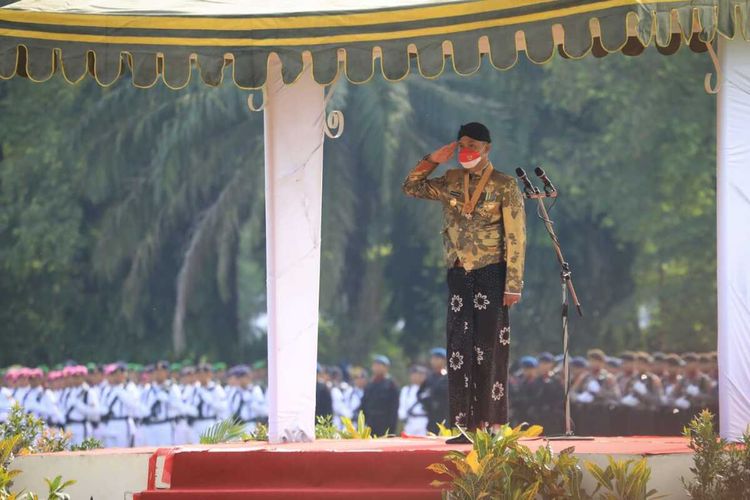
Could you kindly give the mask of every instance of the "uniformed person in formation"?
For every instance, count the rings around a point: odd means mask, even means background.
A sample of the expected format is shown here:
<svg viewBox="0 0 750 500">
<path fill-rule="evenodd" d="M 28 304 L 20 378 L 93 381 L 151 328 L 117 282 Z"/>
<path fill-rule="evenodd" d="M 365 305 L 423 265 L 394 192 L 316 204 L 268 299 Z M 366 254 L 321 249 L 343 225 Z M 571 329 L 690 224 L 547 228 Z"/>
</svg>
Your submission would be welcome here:
<svg viewBox="0 0 750 500">
<path fill-rule="evenodd" d="M 608 406 L 612 404 L 616 404 L 620 397 L 619 387 L 615 378 L 605 367 L 607 356 L 601 349 L 592 349 L 587 352 L 587 364 L 588 370 L 581 372 L 577 378 L 572 381 L 571 390 L 575 394 L 578 402 L 603 406 Z"/>
<path fill-rule="evenodd" d="M 343 378 L 343 372 L 341 368 L 337 366 L 333 366 L 328 368 L 329 379 L 328 383 L 331 395 L 332 403 L 332 413 L 334 425 L 339 429 L 343 429 L 343 424 L 340 417 L 350 417 L 350 411 L 346 402 L 349 394 L 353 389 Z"/>
<path fill-rule="evenodd" d="M 199 365 L 196 373 L 197 383 L 194 387 L 193 394 L 192 406 L 197 409 L 197 415 L 192 420 L 192 426 L 193 438 L 197 441 L 204 432 L 216 423 L 229 416 L 229 409 L 225 391 L 223 387 L 214 380 L 213 366 L 207 363 L 203 363 Z"/>
<path fill-rule="evenodd" d="M 6 387 L 0 387 L 0 424 L 6 422 L 10 411 L 12 407 L 15 402 L 12 397 L 11 391 Z"/>
<path fill-rule="evenodd" d="M 182 402 L 185 412 L 177 417 L 175 421 L 174 432 L 176 444 L 191 444 L 197 442 L 197 438 L 193 431 L 192 424 L 194 420 L 199 415 L 197 406 L 194 403 L 198 387 L 198 383 L 195 366 L 185 365 L 180 370 L 179 383 L 181 390 Z"/>
<path fill-rule="evenodd" d="M 657 408 L 660 404 L 662 391 L 660 379 L 650 372 L 651 357 L 647 353 L 627 351 L 620 356 L 623 362 L 621 374 L 618 383 L 621 396 L 620 402 L 625 406 L 648 410 Z"/>
<path fill-rule="evenodd" d="M 541 389 L 540 388 L 539 399 L 537 406 L 539 413 L 535 421 L 543 427 L 546 435 L 551 435 L 563 433 L 564 421 L 563 406 L 564 390 L 562 380 L 559 372 L 555 366 L 555 358 L 550 352 L 544 352 L 539 355 L 537 359 Z"/>
<path fill-rule="evenodd" d="M 105 445 L 112 447 L 133 447 L 136 437 L 136 420 L 143 416 L 144 411 L 137 388 L 128 379 L 127 366 L 123 363 L 115 363 L 105 368 L 105 375 L 107 376 L 109 385 L 102 394 L 101 417 Z"/>
<path fill-rule="evenodd" d="M 88 371 L 85 366 L 78 365 L 69 367 L 67 371 L 63 370 L 63 375 L 66 379 L 66 387 L 61 398 L 61 403 L 65 418 L 65 430 L 71 433 L 71 443 L 80 444 L 83 440 L 93 437 L 94 426 L 100 423 L 102 407 L 95 391 L 90 388 L 85 380 Z"/>
<path fill-rule="evenodd" d="M 399 390 L 389 373 L 390 361 L 385 355 L 375 355 L 372 365 L 372 378 L 365 388 L 361 403 L 361 407 L 367 423 L 372 429 L 373 434 L 377 436 L 383 436 L 397 433 L 399 394 Z"/>
<path fill-rule="evenodd" d="M 513 401 L 512 414 L 512 419 L 513 425 L 518 425 L 522 423 L 538 423 L 537 419 L 540 412 L 537 406 L 541 401 L 541 395 L 542 385 L 538 375 L 538 362 L 536 358 L 532 356 L 523 356 L 519 362 L 520 370 L 512 377 L 510 385 L 510 397 Z"/>
<path fill-rule="evenodd" d="M 409 369 L 409 384 L 405 384 L 401 389 L 399 400 L 398 416 L 400 421 L 404 423 L 403 432 L 409 435 L 420 436 L 427 435 L 427 428 L 428 420 L 427 415 L 419 399 L 418 394 L 421 386 L 426 379 L 427 371 L 424 366 L 414 365 Z"/>
<path fill-rule="evenodd" d="M 428 420 L 428 424 L 427 429 L 429 433 L 439 434 L 439 429 L 438 424 L 446 424 L 448 420 L 448 386 L 447 369 L 446 348 L 437 347 L 430 350 L 430 372 L 421 387 L 418 396 L 421 403 L 426 412 Z"/>
<path fill-rule="evenodd" d="M 683 381 L 685 394 L 690 403 L 691 407 L 697 410 L 710 405 L 713 386 L 713 382 L 711 378 L 701 370 L 701 356 L 692 352 L 687 352 L 682 357 L 685 363 Z"/>
<path fill-rule="evenodd" d="M 368 371 L 362 367 L 357 366 L 350 369 L 349 371 L 352 384 L 351 389 L 345 396 L 345 408 L 348 412 L 342 415 L 352 419 L 356 419 L 361 408 L 361 404 L 365 389 L 369 381 Z"/>
<path fill-rule="evenodd" d="M 620 435 L 631 435 L 638 434 L 651 435 L 657 432 L 656 412 L 660 409 L 662 394 L 661 380 L 650 371 L 653 360 L 649 354 L 642 352 L 627 352 L 621 354 L 622 363 L 622 369 L 618 382 L 621 396 L 615 427 L 621 430 Z"/>
<path fill-rule="evenodd" d="M 328 416 L 333 414 L 333 403 L 330 389 L 328 385 L 328 380 L 326 372 L 320 364 L 318 364 L 317 369 L 316 396 L 315 414 L 316 418 Z"/>
<path fill-rule="evenodd" d="M 591 435 L 606 435 L 611 425 L 612 409 L 617 405 L 620 398 L 619 387 L 616 379 L 606 368 L 607 355 L 600 349 L 590 349 L 587 353 L 587 369 L 574 378 L 571 387 L 574 401 L 578 403 L 575 422 L 578 427 L 584 429 Z"/>
<path fill-rule="evenodd" d="M 145 446 L 163 446 L 175 444 L 175 427 L 177 419 L 186 412 L 179 387 L 169 379 L 169 363 L 165 361 L 160 361 L 155 364 L 151 373 L 151 382 L 144 389 L 142 397 L 145 415 L 142 420 L 142 433 Z"/>
<path fill-rule="evenodd" d="M 525 253 L 525 213 L 522 195 L 514 178 L 495 170 L 489 159 L 491 140 L 489 130 L 482 124 L 474 122 L 460 126 L 457 140 L 423 157 L 409 174 L 402 187 L 408 196 L 441 202 L 445 227 L 443 231 L 449 293 L 448 298 L 447 339 L 450 422 L 469 429 L 503 424 L 508 421 L 507 387 L 510 334 L 508 308 L 521 299 Z M 442 163 L 449 161 L 455 154 L 462 168 L 448 170 L 444 175 L 429 179 L 429 175 Z M 449 442 L 468 442 L 463 434 Z"/>
<path fill-rule="evenodd" d="M 248 366 L 243 364 L 234 366 L 227 371 L 228 382 L 227 395 L 230 415 L 241 423 L 245 425 L 246 432 L 251 432 L 255 430 L 259 422 L 263 422 L 266 416 L 263 411 L 264 405 L 264 396 L 260 387 L 252 383 L 252 369 Z"/>
</svg>

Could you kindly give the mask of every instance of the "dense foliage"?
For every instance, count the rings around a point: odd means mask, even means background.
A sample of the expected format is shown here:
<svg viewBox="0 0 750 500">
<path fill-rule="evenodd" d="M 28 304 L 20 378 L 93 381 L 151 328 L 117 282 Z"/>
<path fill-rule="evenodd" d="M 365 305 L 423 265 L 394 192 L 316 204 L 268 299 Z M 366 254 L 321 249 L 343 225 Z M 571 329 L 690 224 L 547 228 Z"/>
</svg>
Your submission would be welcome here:
<svg viewBox="0 0 750 500">
<path fill-rule="evenodd" d="M 16 456 L 37 453 L 47 453 L 74 450 L 86 450 L 101 447 L 101 443 L 93 439 L 88 439 L 78 446 L 70 446 L 70 436 L 62 431 L 49 429 L 44 422 L 32 415 L 23 411 L 17 404 L 12 408 L 7 420 L 0 425 L 0 500 L 36 500 L 40 498 L 35 492 L 19 491 L 14 487 L 14 479 L 20 475 L 21 471 L 13 468 L 13 461 Z M 64 491 L 77 481 L 64 479 L 59 475 L 52 479 L 44 478 L 48 488 L 47 500 L 70 500 L 70 495 Z"/>
<path fill-rule="evenodd" d="M 690 498 L 698 500 L 750 500 L 750 430 L 744 433 L 739 443 L 731 443 L 724 439 L 720 438 L 714 426 L 714 416 L 705 409 L 701 414 L 697 415 L 684 430 L 684 435 L 690 439 L 690 448 L 694 451 L 693 460 L 694 465 L 690 469 L 693 475 L 691 479 L 682 478 L 685 489 Z"/>
<path fill-rule="evenodd" d="M 572 322 L 573 350 L 588 348 L 711 349 L 715 342 L 715 103 L 700 84 L 710 65 L 706 57 L 685 50 L 669 58 L 650 50 L 636 59 L 618 55 L 537 66 L 525 61 L 506 73 L 485 67 L 471 79 L 447 73 L 436 82 L 414 77 L 393 84 L 377 79 L 359 87 L 341 81 L 331 104 L 348 118 L 343 137 L 325 144 L 320 354 L 322 362 L 363 361 L 373 349 L 389 354 L 396 364 L 444 341 L 444 271 L 441 258 L 440 211 L 435 204 L 405 198 L 399 189 L 404 176 L 419 157 L 454 138 L 459 123 L 476 120 L 488 123 L 493 135 L 493 162 L 501 171 L 544 165 L 563 195 L 551 213 L 571 266 L 587 318 Z M 106 90 L 87 82 L 71 87 L 59 79 L 40 85 L 17 79 L 0 84 L 0 213 L 0 364 L 52 362 L 67 357 L 96 361 L 123 358 L 142 360 L 181 355 L 236 361 L 264 356 L 262 317 L 265 306 L 262 115 L 246 109 L 246 93 L 232 87 L 209 88 L 197 82 L 182 91 L 134 89 L 126 80 Z M 548 237 L 528 205 L 529 240 L 525 297 L 513 314 L 515 350 L 559 349 L 559 277 Z"/>
<path fill-rule="evenodd" d="M 14 443 L 11 452 L 15 454 L 50 453 L 64 451 L 82 451 L 100 448 L 104 445 L 96 438 L 87 438 L 79 444 L 71 444 L 71 434 L 57 428 L 51 428 L 41 419 L 26 411 L 18 405 L 13 405 L 6 421 L 0 423 L 0 439 Z"/>
<path fill-rule="evenodd" d="M 427 468 L 441 477 L 449 477 L 449 481 L 434 480 L 432 485 L 443 489 L 443 498 L 450 500 L 460 500 L 506 498 L 516 500 L 548 499 L 599 500 L 645 500 L 661 498 L 654 489 L 647 490 L 651 472 L 646 458 L 619 461 L 607 456 L 608 465 L 604 468 L 592 462 L 583 462 L 594 481 L 595 488 L 591 494 L 582 485 L 583 474 L 580 462 L 572 446 L 555 453 L 549 443 L 536 447 L 535 451 L 520 441 L 524 438 L 534 438 L 542 434 L 543 430 L 538 424 L 523 430 L 524 425 L 513 428 L 504 424 L 495 432 L 480 430 L 464 433 L 472 443 L 472 449 L 467 453 L 452 451 L 447 454 L 444 463 L 432 464 Z"/>
</svg>

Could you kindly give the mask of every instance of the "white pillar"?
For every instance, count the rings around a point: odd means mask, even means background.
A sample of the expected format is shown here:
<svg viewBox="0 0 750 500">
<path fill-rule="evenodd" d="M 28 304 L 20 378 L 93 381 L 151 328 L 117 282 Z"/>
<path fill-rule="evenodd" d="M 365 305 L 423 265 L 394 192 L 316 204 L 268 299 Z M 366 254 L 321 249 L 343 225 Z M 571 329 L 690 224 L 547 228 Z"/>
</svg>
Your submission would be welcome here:
<svg viewBox="0 0 750 500">
<path fill-rule="evenodd" d="M 734 440 L 738 439 L 750 424 L 750 45 L 738 33 L 736 41 L 729 41 L 719 37 L 719 55 L 722 77 L 717 106 L 717 231 L 718 287 L 718 338 L 721 433 L 723 437 Z"/>
<path fill-rule="evenodd" d="M 274 55 L 270 60 L 264 107 L 267 285 L 269 438 L 271 442 L 314 440 L 320 259 L 323 144 L 324 94 L 323 87 L 314 82 L 309 61 L 304 72 L 293 85 L 282 84 L 279 59 Z"/>
</svg>

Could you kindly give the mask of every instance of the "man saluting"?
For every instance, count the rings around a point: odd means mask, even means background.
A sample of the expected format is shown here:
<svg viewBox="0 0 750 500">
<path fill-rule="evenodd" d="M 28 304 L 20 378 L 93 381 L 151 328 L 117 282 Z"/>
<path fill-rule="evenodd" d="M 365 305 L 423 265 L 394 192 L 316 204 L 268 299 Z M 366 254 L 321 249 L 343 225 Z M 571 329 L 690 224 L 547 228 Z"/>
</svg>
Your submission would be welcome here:
<svg viewBox="0 0 750 500">
<path fill-rule="evenodd" d="M 508 421 L 507 387 L 510 335 L 508 308 L 521 299 L 525 253 L 525 215 L 522 195 L 514 178 L 495 170 L 489 160 L 491 141 L 488 129 L 480 123 L 473 122 L 460 126 L 457 140 L 423 157 L 405 180 L 403 190 L 409 196 L 442 202 L 444 222 L 443 234 L 449 294 L 447 321 L 447 348 L 450 422 L 472 430 L 481 427 L 496 427 Z M 463 168 L 449 169 L 443 176 L 427 179 L 437 166 L 453 157 L 457 149 L 457 160 Z M 462 435 L 449 440 L 449 444 L 468 442 Z"/>
</svg>

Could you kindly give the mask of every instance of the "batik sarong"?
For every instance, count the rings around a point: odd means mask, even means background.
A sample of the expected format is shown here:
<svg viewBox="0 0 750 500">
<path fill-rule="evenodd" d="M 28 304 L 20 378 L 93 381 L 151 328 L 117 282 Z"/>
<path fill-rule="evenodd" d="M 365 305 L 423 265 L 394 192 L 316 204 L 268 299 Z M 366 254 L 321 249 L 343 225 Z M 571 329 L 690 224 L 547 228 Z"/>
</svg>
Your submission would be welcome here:
<svg viewBox="0 0 750 500">
<path fill-rule="evenodd" d="M 450 418 L 452 423 L 472 430 L 487 425 L 507 423 L 508 417 L 507 381 L 510 344 L 510 332 L 508 308 L 502 305 L 505 282 L 505 263 L 489 265 L 469 271 L 461 267 L 450 268 L 447 273 L 449 296 L 447 320 L 447 346 Z"/>
</svg>

